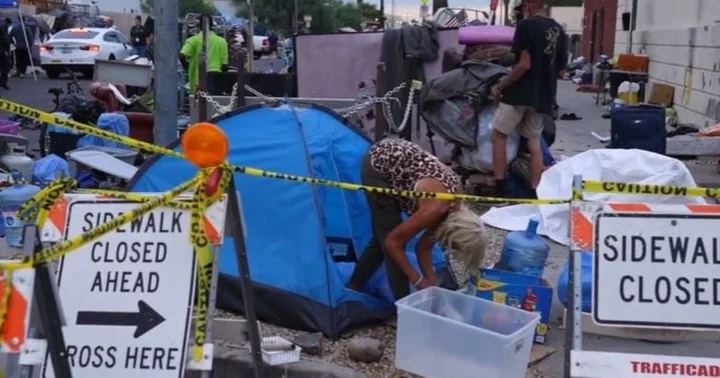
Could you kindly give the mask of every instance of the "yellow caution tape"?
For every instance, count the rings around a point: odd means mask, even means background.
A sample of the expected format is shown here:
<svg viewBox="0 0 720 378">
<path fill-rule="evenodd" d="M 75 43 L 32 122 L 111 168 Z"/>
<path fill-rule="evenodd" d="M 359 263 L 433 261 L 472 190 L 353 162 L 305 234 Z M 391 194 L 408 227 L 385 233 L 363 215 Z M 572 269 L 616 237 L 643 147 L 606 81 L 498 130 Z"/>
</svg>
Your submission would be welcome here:
<svg viewBox="0 0 720 378">
<path fill-rule="evenodd" d="M 194 344 L 191 352 L 193 360 L 198 361 L 202 359 L 204 345 L 207 339 L 207 318 L 209 310 L 209 300 L 211 292 L 211 282 L 214 262 L 212 249 L 204 227 L 203 217 L 206 208 L 219 199 L 225 192 L 230 183 L 234 171 L 228 165 L 200 172 L 203 178 L 201 184 L 196 187 L 193 198 L 190 222 L 190 240 L 194 247 L 198 266 L 196 286 L 197 290 L 196 317 L 194 333 Z M 209 197 L 206 193 L 207 181 L 213 169 L 220 169 L 221 176 L 215 193 Z"/>
<path fill-rule="evenodd" d="M 364 185 L 299 176 L 269 171 L 248 167 L 240 167 L 235 167 L 236 172 L 252 176 L 272 178 L 304 183 L 340 188 L 345 190 L 362 191 L 416 199 L 430 199 L 484 203 L 503 203 L 526 204 L 563 204 L 571 202 L 567 199 L 526 199 L 504 198 L 486 197 L 463 194 L 413 191 L 409 190 L 400 190 L 388 188 L 367 186 Z"/>
<path fill-rule="evenodd" d="M 75 191 L 77 193 L 84 193 L 97 195 L 111 198 L 144 203 L 157 197 L 153 195 L 145 195 L 134 193 L 113 191 L 109 190 L 93 189 L 80 189 Z M 180 210 L 190 210 L 192 207 L 192 203 L 188 201 L 183 201 L 173 200 L 164 205 L 168 207 Z"/>
<path fill-rule="evenodd" d="M 167 148 L 134 139 L 129 137 L 123 136 L 69 119 L 56 116 L 50 113 L 45 112 L 3 99 L 0 99 L 0 110 L 44 123 L 56 125 L 77 131 L 84 134 L 93 135 L 104 139 L 113 141 L 142 150 L 153 153 L 184 158 L 182 154 Z"/>
<path fill-rule="evenodd" d="M 418 199 L 431 198 L 441 200 L 460 201 L 482 203 L 536 204 L 541 205 L 570 203 L 568 199 L 517 199 L 486 197 L 462 194 L 423 192 L 419 192 L 367 186 L 349 183 L 319 179 L 274 172 L 248 167 L 235 167 L 237 172 L 254 176 L 273 178 L 339 188 L 347 190 L 364 191 Z M 80 132 L 127 145 L 131 147 L 153 153 L 183 158 L 184 155 L 176 151 L 103 130 L 71 120 L 63 118 L 9 101 L 0 98 L 0 110 L 15 114 L 45 123 L 53 124 Z"/>
<path fill-rule="evenodd" d="M 2 299 L 0 305 L 0 335 L 2 332 L 8 310 L 9 304 L 9 299 L 11 294 L 12 288 L 12 271 L 8 270 L 3 273 L 4 286 L 3 288 Z"/>
<path fill-rule="evenodd" d="M 21 205 L 18 211 L 18 217 L 25 222 L 37 219 L 36 224 L 40 225 L 44 223 L 47 213 L 51 210 L 58 198 L 60 198 L 65 191 L 73 189 L 76 185 L 75 180 L 68 178 L 62 178 L 52 182 L 38 192 L 30 199 Z"/>
<path fill-rule="evenodd" d="M 686 187 L 663 185 L 640 184 L 630 183 L 606 182 L 587 180 L 583 182 L 583 191 L 591 193 L 607 193 L 630 194 L 655 195 L 672 196 L 709 197 L 716 198 L 720 198 L 720 189 L 716 188 Z"/>
<path fill-rule="evenodd" d="M 159 207 L 163 206 L 174 199 L 178 195 L 197 185 L 202 177 L 199 174 L 192 179 L 175 187 L 169 191 L 146 202 L 136 208 L 122 214 L 112 220 L 90 230 L 84 233 L 44 249 L 24 258 L 18 262 L 11 262 L 0 264 L 0 269 L 12 270 L 32 267 L 36 264 L 53 260 L 63 256 L 75 250 L 81 246 L 100 237 L 133 220 Z"/>
</svg>

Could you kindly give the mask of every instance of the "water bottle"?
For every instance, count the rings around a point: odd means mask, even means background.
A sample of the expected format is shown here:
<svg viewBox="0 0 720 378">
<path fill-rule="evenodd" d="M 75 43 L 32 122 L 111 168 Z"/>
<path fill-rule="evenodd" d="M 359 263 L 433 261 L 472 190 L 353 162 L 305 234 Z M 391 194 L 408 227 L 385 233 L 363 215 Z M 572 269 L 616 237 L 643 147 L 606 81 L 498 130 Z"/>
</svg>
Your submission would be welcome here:
<svg viewBox="0 0 720 378">
<path fill-rule="evenodd" d="M 537 234 L 537 228 L 540 222 L 535 218 L 531 218 L 525 231 L 518 231 L 510 232 L 507 236 L 504 243 L 499 263 L 496 266 L 497 269 L 538 277 L 542 277 L 544 270 L 545 264 L 548 258 L 550 248 L 547 242 Z"/>
<path fill-rule="evenodd" d="M 22 247 L 22 236 L 24 223 L 17 217 L 17 212 L 21 205 L 33 197 L 36 193 L 40 191 L 40 188 L 34 185 L 24 183 L 22 175 L 16 171 L 12 171 L 12 177 L 15 183 L 0 192 L 0 206 L 2 209 L 2 217 L 4 221 L 6 235 L 5 237 L 8 244 L 15 247 Z"/>
</svg>

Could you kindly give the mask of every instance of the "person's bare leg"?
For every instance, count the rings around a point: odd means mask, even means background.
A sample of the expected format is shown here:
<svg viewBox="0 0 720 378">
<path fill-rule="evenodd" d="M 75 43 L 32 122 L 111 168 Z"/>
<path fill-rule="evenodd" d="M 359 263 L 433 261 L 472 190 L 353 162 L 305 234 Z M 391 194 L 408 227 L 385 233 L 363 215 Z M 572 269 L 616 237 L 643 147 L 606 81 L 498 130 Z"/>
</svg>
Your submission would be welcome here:
<svg viewBox="0 0 720 378">
<path fill-rule="evenodd" d="M 505 178 L 506 172 L 506 147 L 507 135 L 506 135 L 499 131 L 494 129 L 492 133 L 493 157 L 493 163 L 494 179 L 497 181 L 501 181 Z"/>
<path fill-rule="evenodd" d="M 543 168 L 543 162 L 541 144 L 539 138 L 535 137 L 527 140 L 527 145 L 528 151 L 530 155 L 530 179 L 531 185 L 533 190 L 537 189 L 542 174 Z"/>
</svg>

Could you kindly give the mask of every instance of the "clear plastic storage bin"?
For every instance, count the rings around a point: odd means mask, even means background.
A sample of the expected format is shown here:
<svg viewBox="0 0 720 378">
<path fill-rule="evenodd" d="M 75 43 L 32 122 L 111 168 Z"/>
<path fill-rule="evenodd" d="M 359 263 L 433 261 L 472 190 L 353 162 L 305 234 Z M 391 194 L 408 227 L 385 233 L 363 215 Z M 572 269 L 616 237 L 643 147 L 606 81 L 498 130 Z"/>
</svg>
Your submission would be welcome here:
<svg viewBox="0 0 720 378">
<path fill-rule="evenodd" d="M 395 364 L 397 368 L 428 378 L 525 378 L 536 325 L 540 315 L 460 293 L 434 287 L 411 294 L 396 302 L 398 314 Z"/>
</svg>

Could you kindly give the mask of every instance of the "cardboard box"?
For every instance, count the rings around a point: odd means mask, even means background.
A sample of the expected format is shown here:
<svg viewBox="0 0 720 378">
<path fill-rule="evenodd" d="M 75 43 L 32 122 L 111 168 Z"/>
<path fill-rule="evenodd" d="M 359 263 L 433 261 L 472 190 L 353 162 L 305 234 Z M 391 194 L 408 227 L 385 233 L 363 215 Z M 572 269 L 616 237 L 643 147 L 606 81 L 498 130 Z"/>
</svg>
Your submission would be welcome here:
<svg viewBox="0 0 720 378">
<path fill-rule="evenodd" d="M 477 289 L 476 296 L 485 299 L 538 313 L 540 317 L 540 321 L 536 328 L 534 343 L 545 344 L 553 295 L 553 288 L 543 278 L 490 269 L 483 269 L 476 285 Z"/>
<path fill-rule="evenodd" d="M 668 107 L 672 106 L 674 101 L 674 86 L 655 82 L 650 85 L 651 87 L 650 96 L 648 102 L 652 104 L 656 104 L 661 105 Z"/>
</svg>

